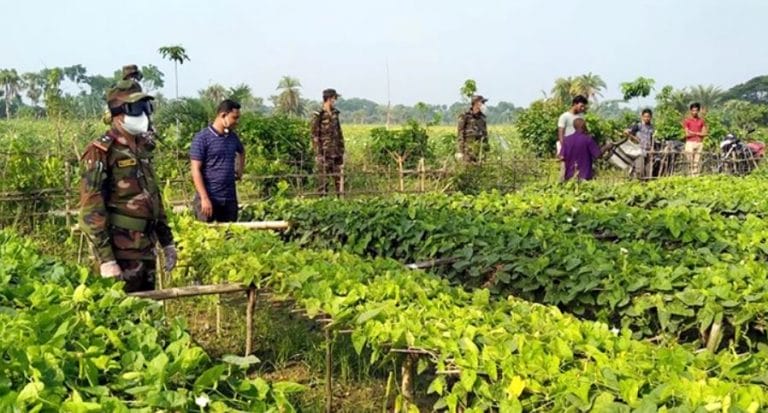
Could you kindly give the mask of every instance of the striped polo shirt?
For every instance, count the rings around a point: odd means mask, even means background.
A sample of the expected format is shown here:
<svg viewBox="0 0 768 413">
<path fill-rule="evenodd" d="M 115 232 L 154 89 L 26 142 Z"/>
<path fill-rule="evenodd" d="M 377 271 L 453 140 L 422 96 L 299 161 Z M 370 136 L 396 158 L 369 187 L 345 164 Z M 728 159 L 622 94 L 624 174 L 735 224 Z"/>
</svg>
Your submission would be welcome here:
<svg viewBox="0 0 768 413">
<path fill-rule="evenodd" d="M 231 132 L 221 135 L 217 133 L 213 127 L 209 125 L 194 136 L 190 150 L 190 159 L 202 162 L 202 174 L 206 190 L 210 199 L 218 201 L 237 201 L 236 191 L 235 160 L 237 153 L 241 154 L 245 151 L 237 133 Z"/>
</svg>

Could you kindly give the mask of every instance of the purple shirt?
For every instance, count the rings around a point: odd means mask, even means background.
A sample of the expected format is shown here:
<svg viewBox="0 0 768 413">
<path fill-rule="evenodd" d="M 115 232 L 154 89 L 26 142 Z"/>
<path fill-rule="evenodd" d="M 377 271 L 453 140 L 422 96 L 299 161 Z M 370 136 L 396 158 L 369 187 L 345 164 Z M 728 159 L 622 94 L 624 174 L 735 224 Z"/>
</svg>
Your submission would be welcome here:
<svg viewBox="0 0 768 413">
<path fill-rule="evenodd" d="M 204 184 L 210 198 L 217 201 L 236 201 L 235 153 L 243 154 L 244 150 L 242 143 L 236 133 L 232 132 L 220 136 L 210 125 L 194 136 L 190 150 L 190 159 L 202 162 L 202 172 Z"/>
<path fill-rule="evenodd" d="M 594 160 L 600 157 L 601 151 L 597 144 L 591 136 L 577 131 L 575 133 L 564 138 L 560 154 L 563 157 L 565 166 L 564 180 L 572 179 L 578 169 L 578 178 L 582 180 L 589 180 L 593 178 L 593 170 L 592 165 Z"/>
</svg>

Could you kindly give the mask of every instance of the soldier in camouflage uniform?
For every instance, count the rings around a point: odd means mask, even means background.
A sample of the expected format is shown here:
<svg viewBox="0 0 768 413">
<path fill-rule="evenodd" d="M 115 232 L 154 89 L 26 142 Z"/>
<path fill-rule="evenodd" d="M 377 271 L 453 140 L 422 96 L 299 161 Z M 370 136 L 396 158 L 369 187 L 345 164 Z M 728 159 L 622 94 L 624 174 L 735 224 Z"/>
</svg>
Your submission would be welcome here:
<svg viewBox="0 0 768 413">
<path fill-rule="evenodd" d="M 134 64 L 129 64 L 131 65 L 126 65 L 122 67 L 123 80 L 134 80 L 140 83 L 143 78 L 143 74 L 139 71 L 138 66 Z"/>
<path fill-rule="evenodd" d="M 124 281 L 126 292 L 154 290 L 155 276 L 156 243 L 164 249 L 166 271 L 171 271 L 175 265 L 177 256 L 172 233 L 167 223 L 157 182 L 151 163 L 151 146 L 144 136 L 148 130 L 152 107 L 149 101 L 154 98 L 143 93 L 138 83 L 132 80 L 122 80 L 107 92 L 107 98 L 111 119 L 111 129 L 102 137 L 90 143 L 81 158 L 85 169 L 81 182 L 80 197 L 80 225 L 93 247 L 95 255 L 100 264 L 101 277 L 112 277 Z"/>
<path fill-rule="evenodd" d="M 486 118 L 484 113 L 486 100 L 483 96 L 475 95 L 471 101 L 471 108 L 466 112 L 460 116 L 458 127 L 458 154 L 460 159 L 469 163 L 475 163 L 482 159 L 483 153 L 487 152 L 489 148 Z"/>
<path fill-rule="evenodd" d="M 318 183 L 320 191 L 325 195 L 328 191 L 327 175 L 332 175 L 338 195 L 344 191 L 341 185 L 344 161 L 344 141 L 339 119 L 339 112 L 335 107 L 335 102 L 339 96 L 334 89 L 325 89 L 323 93 L 323 106 L 321 110 L 313 113 L 311 123 L 312 146 L 315 153 L 316 167 L 318 175 Z"/>
</svg>

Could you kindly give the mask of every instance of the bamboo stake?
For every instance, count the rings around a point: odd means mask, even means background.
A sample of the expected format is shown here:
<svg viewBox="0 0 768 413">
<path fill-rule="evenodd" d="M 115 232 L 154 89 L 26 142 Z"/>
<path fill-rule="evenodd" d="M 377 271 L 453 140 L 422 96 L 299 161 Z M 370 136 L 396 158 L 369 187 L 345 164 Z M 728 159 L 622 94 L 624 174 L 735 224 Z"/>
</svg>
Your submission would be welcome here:
<svg viewBox="0 0 768 413">
<path fill-rule="evenodd" d="M 256 221 L 250 222 L 213 223 L 208 224 L 209 226 L 214 227 L 238 227 L 255 230 L 283 230 L 287 229 L 291 226 L 288 221 Z"/>
<path fill-rule="evenodd" d="M 326 406 L 325 413 L 332 413 L 333 411 L 332 365 L 333 361 L 331 333 L 330 329 L 325 329 L 326 353 L 325 378 Z"/>
<path fill-rule="evenodd" d="M 407 412 L 408 403 L 413 402 L 414 395 L 413 394 L 413 383 L 414 365 L 415 355 L 409 354 L 405 356 L 401 371 L 401 393 L 405 399 L 404 408 Z"/>
<path fill-rule="evenodd" d="M 247 316 L 246 325 L 246 336 L 245 355 L 246 357 L 253 352 L 253 323 L 254 309 L 256 301 L 256 290 L 252 285 L 248 290 L 247 294 L 248 300 L 246 318 Z"/>
<path fill-rule="evenodd" d="M 220 294 L 242 292 L 247 291 L 249 288 L 241 284 L 220 284 L 216 285 L 193 286 L 173 288 L 161 290 L 146 291 L 131 293 L 127 295 L 134 297 L 158 300 L 162 300 L 186 297 Z"/>
</svg>

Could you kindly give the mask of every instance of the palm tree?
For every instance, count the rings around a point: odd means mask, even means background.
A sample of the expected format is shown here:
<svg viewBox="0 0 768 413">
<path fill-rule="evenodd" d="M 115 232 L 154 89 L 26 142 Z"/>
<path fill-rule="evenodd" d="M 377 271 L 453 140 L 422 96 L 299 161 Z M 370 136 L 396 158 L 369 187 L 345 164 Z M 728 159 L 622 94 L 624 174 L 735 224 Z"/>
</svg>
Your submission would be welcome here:
<svg viewBox="0 0 768 413">
<path fill-rule="evenodd" d="M 22 75 L 22 79 L 26 88 L 26 95 L 34 106 L 38 106 L 41 99 L 43 95 L 43 88 L 45 83 L 45 79 L 38 73 L 29 72 Z"/>
<path fill-rule="evenodd" d="M 174 63 L 175 86 L 176 98 L 177 100 L 179 97 L 178 68 L 178 64 L 182 64 L 186 61 L 191 61 L 185 50 L 181 45 L 176 45 L 174 46 L 164 46 L 159 48 L 158 51 L 162 56 L 164 58 L 173 61 Z"/>
<path fill-rule="evenodd" d="M 582 95 L 597 103 L 597 96 L 603 97 L 601 91 L 606 88 L 606 84 L 599 75 L 593 74 L 590 71 L 588 74 L 577 76 L 573 81 L 571 92 L 575 95 Z"/>
<path fill-rule="evenodd" d="M 571 100 L 573 96 L 574 82 L 573 78 L 568 77 L 566 78 L 559 78 L 555 80 L 555 84 L 551 90 L 552 98 L 557 102 L 562 105 L 567 104 Z"/>
<path fill-rule="evenodd" d="M 15 69 L 0 69 L 0 86 L 2 86 L 4 93 L 5 105 L 6 119 L 10 118 L 10 109 L 11 101 L 15 99 L 22 88 L 23 83 L 21 78 Z"/>
<path fill-rule="evenodd" d="M 280 93 L 275 99 L 276 112 L 290 115 L 301 116 L 304 114 L 304 106 L 302 102 L 300 93 L 301 83 L 297 78 L 293 78 L 289 76 L 283 76 L 280 81 L 277 88 L 280 92 Z"/>
</svg>

